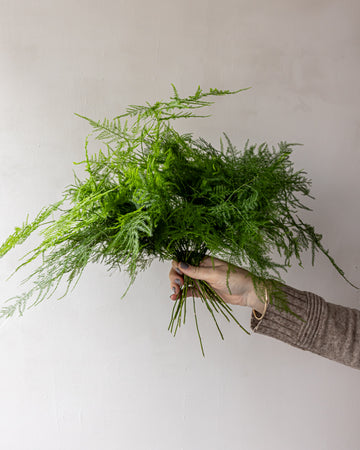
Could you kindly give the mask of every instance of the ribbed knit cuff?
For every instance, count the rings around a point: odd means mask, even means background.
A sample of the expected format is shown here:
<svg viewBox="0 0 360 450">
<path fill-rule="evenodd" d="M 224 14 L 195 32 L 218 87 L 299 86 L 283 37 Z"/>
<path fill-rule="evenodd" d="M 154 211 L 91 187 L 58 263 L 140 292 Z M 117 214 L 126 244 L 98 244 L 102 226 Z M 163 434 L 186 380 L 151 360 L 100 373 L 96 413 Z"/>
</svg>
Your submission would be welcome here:
<svg viewBox="0 0 360 450">
<path fill-rule="evenodd" d="M 259 321 L 252 314 L 251 323 L 251 327 L 254 332 L 270 336 L 294 346 L 305 350 L 311 348 L 314 339 L 319 326 L 319 322 L 324 304 L 324 300 L 320 297 L 312 293 L 298 290 L 289 286 L 284 285 L 280 288 L 286 293 L 289 309 L 303 320 L 301 320 L 290 313 L 277 309 L 274 305 L 270 303 L 263 318 Z"/>
</svg>

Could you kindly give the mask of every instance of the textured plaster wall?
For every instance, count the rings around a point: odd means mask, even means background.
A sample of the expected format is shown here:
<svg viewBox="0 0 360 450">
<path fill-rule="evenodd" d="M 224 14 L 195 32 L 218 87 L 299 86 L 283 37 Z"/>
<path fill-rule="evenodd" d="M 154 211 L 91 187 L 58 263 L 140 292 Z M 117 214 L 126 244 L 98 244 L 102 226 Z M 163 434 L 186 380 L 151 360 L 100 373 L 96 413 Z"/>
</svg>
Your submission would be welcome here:
<svg viewBox="0 0 360 450">
<path fill-rule="evenodd" d="M 297 167 L 305 169 L 313 180 L 314 211 L 308 218 L 324 236 L 324 243 L 352 281 L 360 283 L 359 259 L 360 129 L 360 3 L 356 0 L 221 0 L 144 1 L 0 0 L 0 238 L 1 242 L 29 213 L 31 217 L 43 206 L 60 197 L 63 188 L 72 182 L 73 161 L 82 161 L 88 125 L 72 114 L 76 112 L 97 119 L 118 115 L 126 105 L 168 98 L 173 82 L 184 95 L 192 94 L 197 86 L 236 89 L 252 85 L 252 89 L 235 97 L 219 98 L 210 119 L 179 124 L 179 128 L 201 135 L 217 144 L 224 130 L 240 148 L 246 141 L 276 143 L 281 140 L 303 143 L 294 157 Z M 360 396 L 358 372 L 260 335 L 247 336 L 233 326 L 224 325 L 225 339 L 222 343 L 204 311 L 200 315 L 207 357 L 202 359 L 192 321 L 174 338 L 166 331 L 170 313 L 168 264 L 156 263 L 137 280 L 125 300 L 119 299 L 127 283 L 123 273 L 110 276 L 102 266 L 89 267 L 76 289 L 61 302 L 54 299 L 26 312 L 25 316 L 0 323 L 0 448 L 8 450 L 236 450 L 359 449 L 358 423 Z M 360 296 L 340 278 L 325 258 L 320 256 L 312 268 L 310 255 L 306 257 L 304 270 L 295 266 L 283 277 L 291 286 L 318 293 L 331 302 L 359 308 Z M 19 278 L 6 281 L 27 245 L 0 261 L 0 289 L 2 301 L 20 291 Z M 249 325 L 251 310 L 239 309 L 235 312 L 242 323 Z"/>
</svg>

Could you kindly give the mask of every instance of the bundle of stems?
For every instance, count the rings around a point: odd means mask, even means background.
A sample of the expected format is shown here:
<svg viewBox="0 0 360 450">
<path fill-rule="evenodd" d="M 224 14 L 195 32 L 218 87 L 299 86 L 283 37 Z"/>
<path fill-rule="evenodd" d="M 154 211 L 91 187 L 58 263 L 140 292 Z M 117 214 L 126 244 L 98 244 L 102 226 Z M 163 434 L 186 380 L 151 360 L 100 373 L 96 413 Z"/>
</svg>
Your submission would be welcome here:
<svg viewBox="0 0 360 450">
<path fill-rule="evenodd" d="M 225 133 L 218 150 L 202 138 L 195 139 L 191 134 L 181 134 L 172 127 L 173 121 L 184 118 L 207 117 L 196 114 L 196 110 L 213 104 L 206 97 L 235 94 L 245 89 L 234 91 L 211 89 L 204 93 L 199 86 L 194 95 L 182 99 L 173 85 L 173 95 L 168 102 L 161 101 L 143 106 L 131 105 L 125 113 L 111 120 L 97 121 L 78 115 L 89 122 L 97 139 L 105 147 L 91 156 L 88 151 L 90 134 L 85 141 L 85 160 L 80 163 L 85 166 L 87 177 L 82 181 L 75 175 L 74 184 L 66 188 L 61 200 L 41 210 L 32 222 L 26 221 L 0 246 L 0 257 L 4 255 L 16 245 L 22 243 L 39 228 L 42 240 L 24 259 L 15 272 L 35 260 L 40 260 L 38 267 L 25 281 L 31 281 L 33 286 L 21 294 L 8 300 L 0 312 L 1 317 L 10 317 L 17 311 L 21 316 L 27 307 L 33 306 L 54 294 L 64 277 L 67 284 L 64 295 L 75 286 L 87 264 L 100 262 L 112 269 L 125 270 L 129 275 L 131 285 L 140 271 L 148 267 L 155 257 L 161 261 L 176 260 L 197 266 L 207 254 L 229 261 L 229 276 L 233 264 L 245 267 L 249 270 L 259 293 L 260 298 L 264 298 L 263 283 L 267 282 L 272 301 L 278 308 L 290 310 L 282 293 L 280 270 L 288 268 L 294 257 L 301 266 L 301 253 L 311 247 L 313 259 L 316 251 L 324 253 L 339 273 L 346 279 L 344 274 L 323 246 L 321 237 L 312 226 L 303 222 L 299 215 L 300 209 L 309 210 L 298 197 L 314 198 L 310 194 L 310 183 L 304 171 L 296 171 L 290 158 L 295 144 L 280 142 L 277 149 L 266 144 L 250 145 L 248 141 L 242 151 L 237 150 Z M 175 335 L 181 323 L 185 323 L 187 290 L 192 284 L 209 312 L 222 338 L 222 333 L 216 317 L 221 316 L 234 321 L 242 328 L 229 307 L 206 282 L 193 280 L 185 276 L 181 297 L 174 305 L 169 328 Z M 196 325 L 203 352 L 194 299 L 192 299 Z M 281 262 L 274 262 L 272 255 L 278 253 Z"/>
<path fill-rule="evenodd" d="M 186 311 L 186 307 L 188 288 L 192 286 L 200 299 L 206 306 L 211 316 L 222 339 L 224 339 L 224 337 L 217 320 L 215 314 L 221 314 L 229 323 L 231 318 L 245 333 L 249 334 L 249 332 L 241 325 L 233 314 L 231 308 L 205 280 L 195 280 L 184 274 L 184 285 L 177 303 L 174 305 L 168 329 L 175 335 L 182 322 L 185 325 Z M 193 309 L 196 327 L 197 332 L 201 348 L 202 354 L 205 355 L 204 348 L 199 328 L 196 309 L 195 295 L 193 293 L 192 297 Z"/>
</svg>

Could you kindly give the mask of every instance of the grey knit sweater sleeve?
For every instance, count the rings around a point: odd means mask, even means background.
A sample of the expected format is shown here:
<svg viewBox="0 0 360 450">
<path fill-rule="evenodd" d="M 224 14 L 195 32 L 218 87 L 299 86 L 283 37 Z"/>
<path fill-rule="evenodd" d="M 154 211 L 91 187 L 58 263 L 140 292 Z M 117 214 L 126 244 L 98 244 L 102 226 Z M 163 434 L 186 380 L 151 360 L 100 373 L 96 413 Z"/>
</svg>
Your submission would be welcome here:
<svg viewBox="0 0 360 450">
<path fill-rule="evenodd" d="M 289 313 L 280 311 L 270 303 L 264 317 L 259 322 L 252 314 L 251 327 L 254 332 L 273 337 L 298 348 L 312 352 L 324 357 L 360 370 L 360 311 L 342 306 L 329 303 L 319 296 L 312 293 L 298 290 L 289 286 L 282 287 L 287 296 L 290 309 L 304 320 L 303 322 Z"/>
</svg>

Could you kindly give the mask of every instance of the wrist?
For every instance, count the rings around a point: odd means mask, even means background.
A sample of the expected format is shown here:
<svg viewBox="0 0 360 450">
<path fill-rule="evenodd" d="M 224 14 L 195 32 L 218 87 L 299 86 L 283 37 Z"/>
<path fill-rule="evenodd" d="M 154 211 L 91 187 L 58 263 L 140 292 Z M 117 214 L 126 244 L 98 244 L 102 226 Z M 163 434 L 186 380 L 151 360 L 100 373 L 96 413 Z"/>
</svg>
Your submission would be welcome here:
<svg viewBox="0 0 360 450">
<path fill-rule="evenodd" d="M 258 301 L 254 301 L 250 306 L 251 308 L 257 312 L 262 315 L 265 311 L 265 303 L 258 299 L 256 300 Z"/>
<path fill-rule="evenodd" d="M 261 301 L 259 297 L 256 292 L 256 291 L 254 286 L 252 282 L 252 286 L 248 294 L 248 298 L 247 305 L 262 315 L 265 311 L 266 307 L 265 302 Z"/>
</svg>

